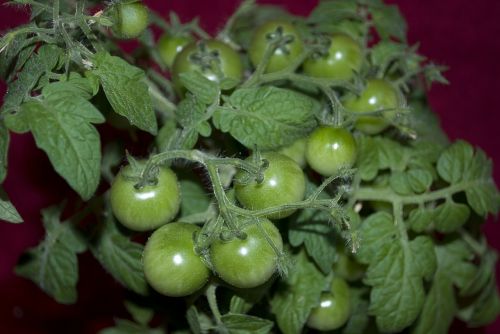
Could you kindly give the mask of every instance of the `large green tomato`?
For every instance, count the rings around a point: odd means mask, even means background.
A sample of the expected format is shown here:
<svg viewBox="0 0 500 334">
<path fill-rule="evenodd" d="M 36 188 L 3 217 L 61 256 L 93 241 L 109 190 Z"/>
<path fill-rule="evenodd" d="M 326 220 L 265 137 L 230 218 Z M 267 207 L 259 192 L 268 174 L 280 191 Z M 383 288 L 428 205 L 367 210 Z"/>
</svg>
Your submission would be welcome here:
<svg viewBox="0 0 500 334">
<path fill-rule="evenodd" d="M 252 288 L 265 283 L 273 274 L 276 270 L 277 254 L 267 241 L 263 231 L 265 231 L 276 247 L 278 251 L 282 250 L 283 244 L 281 236 L 278 230 L 270 220 L 266 219 L 260 219 L 245 226 L 242 230 L 247 236 L 244 240 L 236 238 L 229 241 L 216 240 L 211 246 L 210 251 L 211 261 L 217 274 L 226 282 L 238 288 Z M 260 228 L 256 225 L 260 223 Z"/>
<path fill-rule="evenodd" d="M 126 3 L 120 3 L 114 6 L 113 13 L 115 23 L 113 27 L 115 34 L 122 38 L 135 38 L 142 34 L 148 25 L 148 8 L 139 1 L 138 2 Z"/>
<path fill-rule="evenodd" d="M 354 77 L 354 73 L 360 71 L 363 59 L 362 50 L 358 43 L 351 38 L 345 35 L 336 35 L 331 38 L 331 43 L 327 53 L 324 56 L 314 55 L 305 61 L 303 65 L 303 69 L 305 73 L 313 77 L 328 78 L 340 80 L 349 80 Z"/>
<path fill-rule="evenodd" d="M 193 240 L 194 234 L 199 232 L 200 228 L 192 224 L 182 223 L 177 222 L 168 224 L 155 231 L 148 240 L 145 246 L 143 254 L 143 266 L 145 277 L 149 284 L 157 291 L 168 296 L 177 297 L 189 295 L 203 287 L 208 280 L 210 275 L 210 271 L 205 265 L 200 256 L 195 253 Z"/>
<path fill-rule="evenodd" d="M 172 69 L 173 81 L 176 86 L 181 88 L 180 74 L 188 72 L 192 72 L 196 71 L 200 73 L 210 80 L 218 82 L 225 78 L 233 79 L 239 81 L 243 78 L 243 65 L 239 54 L 226 43 L 213 39 L 211 40 L 204 40 L 188 44 L 183 49 L 175 58 Z"/>
<path fill-rule="evenodd" d="M 172 36 L 165 33 L 159 38 L 157 45 L 158 52 L 165 65 L 170 68 L 172 65 L 176 56 L 182 51 L 184 47 L 192 41 L 192 39 L 186 36 Z"/>
<path fill-rule="evenodd" d="M 180 189 L 176 176 L 171 169 L 160 166 L 156 185 L 147 185 L 138 190 L 135 187 L 136 182 L 126 177 L 132 172 L 129 165 L 120 170 L 112 184 L 110 191 L 110 199 L 112 210 L 115 216 L 123 225 L 132 230 L 139 231 L 145 231 L 154 229 L 171 221 L 176 215 L 180 206 Z"/>
<path fill-rule="evenodd" d="M 393 109 L 398 107 L 399 103 L 399 98 L 396 89 L 387 81 L 380 79 L 373 79 L 368 81 L 365 88 L 359 97 L 352 96 L 345 101 L 344 105 L 348 111 L 359 113 L 370 112 L 385 109 Z M 390 124 L 389 120 L 395 119 L 396 111 L 387 111 L 383 113 L 384 117 L 376 116 L 362 116 L 358 118 L 355 125 L 357 129 L 367 134 L 377 134 L 386 129 Z"/>
<path fill-rule="evenodd" d="M 343 245 L 337 248 L 338 254 L 337 262 L 334 264 L 332 269 L 334 274 L 335 275 L 348 281 L 354 281 L 358 280 L 363 277 L 367 267 L 363 265 L 356 261 L 353 256 L 350 255 Z"/>
<path fill-rule="evenodd" d="M 343 326 L 349 318 L 351 310 L 350 293 L 349 286 L 342 278 L 335 277 L 332 282 L 330 291 L 322 293 L 320 299 L 319 306 L 312 309 L 308 319 L 307 324 L 310 328 L 316 329 L 322 331 L 329 331 L 337 329 Z"/>
<path fill-rule="evenodd" d="M 267 47 L 271 40 L 278 35 L 284 36 L 287 38 L 283 44 L 278 46 L 272 54 L 270 58 L 265 71 L 268 72 L 275 72 L 283 69 L 299 57 L 303 50 L 303 43 L 299 34 L 295 27 L 289 23 L 284 21 L 270 21 L 257 28 L 251 41 L 249 52 L 250 59 L 253 65 L 256 66 L 261 62 Z"/>
<path fill-rule="evenodd" d="M 317 172 L 325 176 L 331 176 L 336 174 L 343 167 L 348 168 L 352 167 L 356 159 L 357 153 L 357 145 L 351 133 L 347 130 L 343 128 L 338 128 L 327 126 L 322 126 L 313 131 L 308 138 L 306 149 L 306 159 L 310 167 Z"/>
<path fill-rule="evenodd" d="M 245 184 L 244 181 L 250 177 L 246 171 L 240 170 L 235 177 L 235 194 L 238 201 L 246 208 L 253 210 L 258 210 L 293 203 L 303 200 L 305 193 L 305 177 L 303 171 L 297 163 L 288 157 L 278 153 L 270 152 L 262 153 L 262 158 L 267 160 L 269 164 L 267 168 L 264 172 L 264 179 L 260 184 L 253 180 Z M 291 215 L 295 210 L 291 209 L 267 215 L 271 219 L 280 219 Z M 246 161 L 252 161 L 253 157 L 249 157 Z"/>
</svg>

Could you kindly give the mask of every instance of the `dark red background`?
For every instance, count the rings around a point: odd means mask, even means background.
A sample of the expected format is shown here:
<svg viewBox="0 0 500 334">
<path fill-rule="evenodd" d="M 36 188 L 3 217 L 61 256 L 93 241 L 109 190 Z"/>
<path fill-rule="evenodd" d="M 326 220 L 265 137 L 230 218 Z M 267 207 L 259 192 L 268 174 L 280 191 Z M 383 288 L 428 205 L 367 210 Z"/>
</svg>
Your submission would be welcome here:
<svg viewBox="0 0 500 334">
<path fill-rule="evenodd" d="M 66 196 L 67 189 L 63 181 L 53 173 L 45 154 L 35 148 L 31 135 L 14 135 L 9 156 L 9 176 L 3 185 L 26 222 L 21 225 L 0 224 L 0 333 L 93 333 L 103 326 L 112 323 L 113 316 L 125 316 L 120 302 L 123 292 L 113 280 L 96 265 L 89 255 L 80 256 L 81 277 L 79 283 L 79 302 L 72 306 L 62 306 L 55 303 L 30 282 L 15 276 L 12 271 L 18 257 L 25 248 L 36 245 L 44 233 L 38 216 L 41 208 L 57 203 Z M 498 129 L 500 88 L 500 21 L 500 1 L 494 0 L 469 1 L 465 0 L 432 0 L 392 1 L 399 5 L 409 24 L 409 40 L 413 43 L 420 41 L 420 52 L 438 63 L 451 67 L 446 74 L 451 86 L 434 86 L 429 94 L 431 104 L 442 120 L 443 126 L 452 139 L 463 138 L 482 148 L 496 162 L 494 175 L 496 182 L 500 185 L 500 133 Z M 221 26 L 237 5 L 238 1 L 230 0 L 172 0 L 168 1 L 146 1 L 151 8 L 165 16 L 171 9 L 179 13 L 183 21 L 200 15 L 203 27 L 212 33 Z M 0 6 L 0 32 L 27 20 L 27 11 Z M 318 1 L 306 0 L 271 0 L 261 2 L 281 4 L 296 14 L 307 14 Z M 500 249 L 500 227 L 491 221 L 484 227 L 489 241 L 496 249 Z M 454 325 L 452 332 L 469 333 L 500 333 L 500 319 L 485 329 L 468 330 L 458 323 Z M 0 97 L 4 95 L 5 87 L 0 84 Z"/>
</svg>

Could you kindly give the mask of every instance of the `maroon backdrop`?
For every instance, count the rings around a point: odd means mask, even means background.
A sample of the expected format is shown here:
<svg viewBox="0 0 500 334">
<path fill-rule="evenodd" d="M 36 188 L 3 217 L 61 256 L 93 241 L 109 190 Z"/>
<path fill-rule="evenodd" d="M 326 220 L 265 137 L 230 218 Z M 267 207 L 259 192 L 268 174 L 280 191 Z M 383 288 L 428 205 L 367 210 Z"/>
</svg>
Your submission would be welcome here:
<svg viewBox="0 0 500 334">
<path fill-rule="evenodd" d="M 123 292 L 117 284 L 95 264 L 89 255 L 80 256 L 79 302 L 72 306 L 62 306 L 55 303 L 30 282 L 16 277 L 12 271 L 18 257 L 26 247 L 35 246 L 43 235 L 39 214 L 41 208 L 54 204 L 66 197 L 67 187 L 61 179 L 53 173 L 45 154 L 36 149 L 31 135 L 13 135 L 12 148 L 9 154 L 9 173 L 4 185 L 12 200 L 26 222 L 21 225 L 0 224 L 0 333 L 93 333 L 103 326 L 111 324 L 114 316 L 125 316 L 125 312 L 119 302 Z M 446 74 L 451 86 L 434 86 L 429 94 L 431 105 L 440 116 L 445 130 L 452 139 L 463 138 L 484 149 L 495 162 L 495 179 L 500 185 L 500 133 L 497 129 L 500 111 L 498 106 L 500 83 L 500 38 L 500 22 L 500 1 L 494 0 L 471 1 L 465 0 L 443 0 L 393 1 L 399 5 L 409 24 L 409 39 L 413 44 L 419 40 L 421 52 L 437 63 L 451 67 Z M 146 1 L 151 8 L 165 16 L 169 10 L 176 10 L 184 21 L 200 15 L 203 27 L 212 32 L 216 31 L 237 5 L 238 1 L 230 0 L 169 0 L 163 1 Z M 0 32 L 27 20 L 28 11 L 0 6 Z M 296 14 L 306 14 L 313 8 L 317 0 L 268 0 L 263 2 L 280 4 Z M 453 333 L 500 333 L 500 319 L 485 329 L 469 330 L 459 323 L 453 326 Z M 489 241 L 496 249 L 500 249 L 499 226 L 491 220 L 484 226 Z M 5 86 L 0 83 L 0 98 L 4 94 Z"/>
</svg>

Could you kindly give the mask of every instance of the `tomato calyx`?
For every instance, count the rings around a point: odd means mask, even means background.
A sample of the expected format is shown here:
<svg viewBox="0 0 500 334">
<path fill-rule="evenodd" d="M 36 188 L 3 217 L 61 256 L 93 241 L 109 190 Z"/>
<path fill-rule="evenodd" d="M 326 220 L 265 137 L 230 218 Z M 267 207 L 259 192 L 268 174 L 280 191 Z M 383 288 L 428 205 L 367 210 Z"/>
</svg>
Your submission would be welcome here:
<svg viewBox="0 0 500 334">
<path fill-rule="evenodd" d="M 216 72 L 219 77 L 224 76 L 220 67 L 221 64 L 220 53 L 218 50 L 210 50 L 208 49 L 205 41 L 199 41 L 197 44 L 197 50 L 191 54 L 190 53 L 189 59 L 193 64 L 199 66 L 202 72 L 212 71 Z"/>
<path fill-rule="evenodd" d="M 277 53 L 289 55 L 290 53 L 290 45 L 295 41 L 295 37 L 291 34 L 287 34 L 284 29 L 282 25 L 277 26 L 275 31 L 267 33 L 265 37 L 268 43 L 273 46 L 273 50 Z"/>
</svg>

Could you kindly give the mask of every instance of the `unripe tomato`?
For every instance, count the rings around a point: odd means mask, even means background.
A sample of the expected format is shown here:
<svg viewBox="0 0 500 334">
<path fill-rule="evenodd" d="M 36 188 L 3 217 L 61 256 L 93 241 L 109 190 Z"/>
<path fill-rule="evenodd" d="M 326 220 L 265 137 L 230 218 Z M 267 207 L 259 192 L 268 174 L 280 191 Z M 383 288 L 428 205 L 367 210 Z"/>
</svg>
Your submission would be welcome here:
<svg viewBox="0 0 500 334">
<path fill-rule="evenodd" d="M 176 56 L 182 51 L 184 47 L 192 41 L 192 39 L 186 36 L 171 36 L 166 33 L 159 38 L 157 45 L 158 52 L 161 58 L 167 67 L 171 67 L 174 61 Z"/>
<path fill-rule="evenodd" d="M 348 168 L 352 167 L 356 159 L 357 151 L 357 146 L 353 136 L 349 131 L 343 128 L 338 128 L 327 126 L 322 126 L 313 131 L 308 138 L 306 149 L 306 159 L 310 167 L 317 172 L 325 176 L 330 176 L 334 175 L 343 167 Z"/>
<path fill-rule="evenodd" d="M 131 167 L 128 165 L 120 170 L 112 184 L 110 191 L 110 199 L 112 210 L 118 221 L 128 228 L 135 231 L 145 231 L 154 229 L 171 221 L 176 215 L 180 206 L 180 190 L 176 176 L 171 169 L 160 166 L 156 185 L 147 185 L 138 190 L 135 187 L 136 182 L 127 178 L 131 171 Z"/>
<path fill-rule="evenodd" d="M 249 56 L 252 63 L 255 67 L 261 62 L 267 47 L 270 42 L 277 34 L 283 36 L 288 39 L 283 45 L 279 45 L 272 54 L 270 58 L 265 71 L 268 72 L 275 72 L 283 69 L 300 56 L 303 50 L 303 43 L 299 34 L 295 27 L 290 23 L 283 21 L 270 21 L 257 28 L 251 41 L 249 52 Z"/>
<path fill-rule="evenodd" d="M 399 103 L 398 93 L 394 87 L 387 81 L 380 79 L 371 79 L 373 80 L 368 80 L 365 88 L 359 97 L 352 97 L 345 101 L 344 104 L 348 111 L 359 113 L 370 112 L 385 109 L 393 109 L 398 107 Z M 363 116 L 358 118 L 355 124 L 357 129 L 367 134 L 378 134 L 390 125 L 389 120 L 393 119 L 396 115 L 396 111 L 387 111 L 383 113 L 384 118 L 375 116 Z"/>
<path fill-rule="evenodd" d="M 182 223 L 177 222 L 168 224 L 155 231 L 148 240 L 145 246 L 143 256 L 143 265 L 145 277 L 148 282 L 154 289 L 160 293 L 168 296 L 177 297 L 189 295 L 203 287 L 209 278 L 210 272 L 203 262 L 200 256 L 195 253 L 193 240 L 194 234 L 199 232 L 200 228 L 192 224 Z"/>
<path fill-rule="evenodd" d="M 254 180 L 245 184 L 243 180 L 247 180 L 249 174 L 245 171 L 241 170 L 235 175 L 235 195 L 239 202 L 246 208 L 253 210 L 257 210 L 293 203 L 303 200 L 305 193 L 305 177 L 303 171 L 297 163 L 288 157 L 278 153 L 270 152 L 266 152 L 262 154 L 262 158 L 267 160 L 269 164 L 268 168 L 264 171 L 264 179 L 260 184 Z M 271 219 L 280 219 L 291 215 L 295 210 L 291 209 L 266 216 Z M 254 157 L 249 157 L 246 161 L 251 161 Z"/>
<path fill-rule="evenodd" d="M 281 148 L 278 152 L 290 158 L 296 162 L 301 168 L 304 168 L 306 164 L 305 152 L 306 150 L 307 138 L 301 138 L 292 143 L 291 145 Z"/>
<path fill-rule="evenodd" d="M 309 75 L 315 77 L 336 79 L 339 80 L 349 80 L 353 77 L 355 72 L 359 72 L 361 68 L 363 58 L 362 54 L 362 50 L 358 43 L 348 36 L 344 35 L 337 35 L 332 37 L 331 38 L 331 43 L 329 48 L 327 54 L 322 56 L 314 55 L 305 61 L 303 67 L 304 72 Z"/>
<path fill-rule="evenodd" d="M 116 35 L 122 38 L 135 38 L 142 34 L 148 25 L 148 8 L 139 1 L 138 2 L 126 3 L 120 3 L 114 6 L 114 10 L 113 14 L 115 23 L 113 29 Z"/>
<path fill-rule="evenodd" d="M 337 329 L 343 326 L 349 318 L 351 312 L 350 307 L 350 292 L 348 284 L 342 279 L 335 277 L 332 282 L 330 291 L 322 293 L 320 299 L 319 306 L 312 309 L 308 319 L 307 324 L 310 328 L 316 329 L 322 331 L 328 331 Z"/>
<path fill-rule="evenodd" d="M 211 261 L 217 274 L 226 282 L 238 288 L 252 288 L 265 283 L 273 274 L 276 270 L 277 255 L 266 239 L 264 232 L 265 231 L 279 251 L 283 249 L 283 244 L 281 236 L 278 230 L 270 220 L 261 218 L 258 222 L 253 222 L 242 229 L 246 236 L 244 240 L 236 238 L 229 241 L 218 240 L 211 245 L 210 252 Z M 256 225 L 260 223 L 260 228 Z"/>
</svg>

